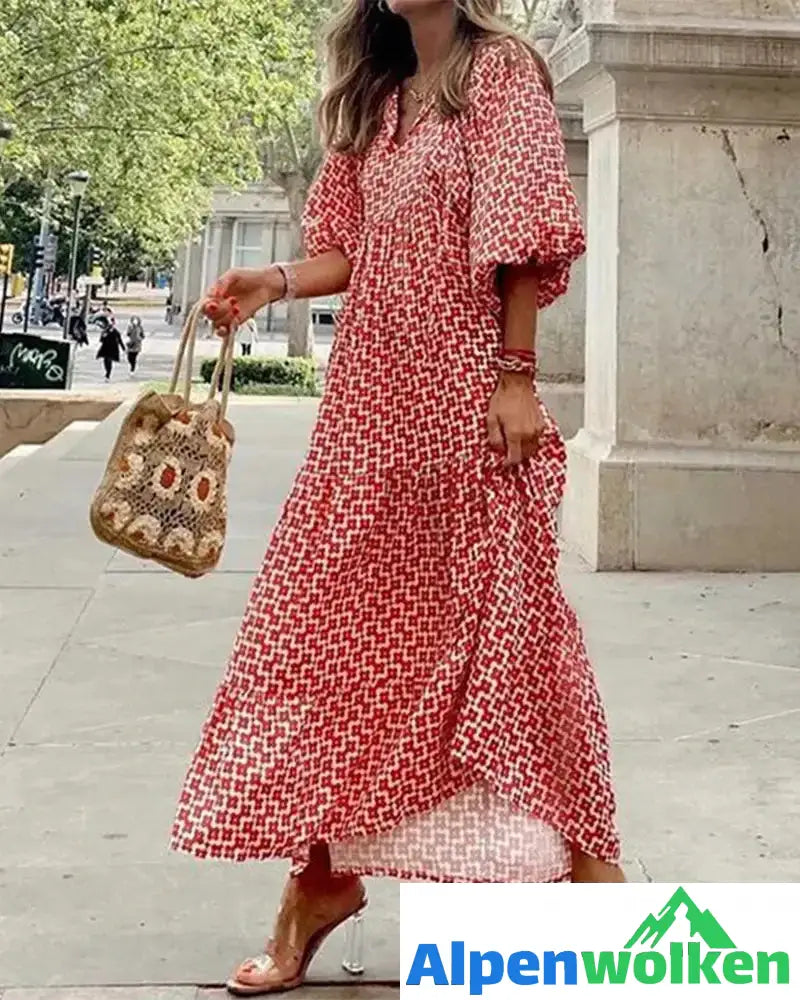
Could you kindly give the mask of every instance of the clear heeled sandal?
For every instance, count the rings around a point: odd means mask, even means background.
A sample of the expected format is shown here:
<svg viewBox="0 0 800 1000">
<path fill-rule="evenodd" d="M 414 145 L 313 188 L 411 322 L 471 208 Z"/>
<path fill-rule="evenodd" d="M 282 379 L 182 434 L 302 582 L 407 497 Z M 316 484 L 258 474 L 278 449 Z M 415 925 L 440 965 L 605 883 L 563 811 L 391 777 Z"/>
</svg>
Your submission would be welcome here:
<svg viewBox="0 0 800 1000">
<path fill-rule="evenodd" d="M 364 956 L 364 908 L 363 908 L 348 919 L 345 925 L 345 942 L 342 963 L 342 969 L 352 976 L 361 976 L 365 970 L 363 962 Z"/>
<path fill-rule="evenodd" d="M 349 975 L 358 976 L 364 973 L 364 912 L 367 900 L 362 888 L 358 898 L 354 899 L 352 907 L 334 916 L 320 906 L 303 915 L 303 919 L 291 926 L 285 940 L 280 945 L 273 938 L 263 954 L 249 959 L 240 965 L 234 977 L 226 983 L 229 994 L 240 997 L 264 996 L 270 993 L 285 992 L 299 987 L 304 983 L 310 964 L 323 943 L 334 930 L 343 925 L 345 933 L 342 967 Z M 306 933 L 309 924 L 314 928 Z"/>
</svg>

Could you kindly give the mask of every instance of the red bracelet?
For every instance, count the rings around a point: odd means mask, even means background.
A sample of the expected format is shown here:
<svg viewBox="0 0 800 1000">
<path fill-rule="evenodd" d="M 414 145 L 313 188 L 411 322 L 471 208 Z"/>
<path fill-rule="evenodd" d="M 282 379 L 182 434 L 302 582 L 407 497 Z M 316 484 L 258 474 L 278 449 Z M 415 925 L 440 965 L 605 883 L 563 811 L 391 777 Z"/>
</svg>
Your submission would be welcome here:
<svg viewBox="0 0 800 1000">
<path fill-rule="evenodd" d="M 536 370 L 536 352 L 519 349 L 507 349 L 503 348 L 496 359 L 496 366 L 500 371 L 518 374 L 525 374 L 535 378 Z"/>
<path fill-rule="evenodd" d="M 533 350 L 518 349 L 502 348 L 500 352 L 501 357 L 509 356 L 518 357 L 524 360 L 535 360 L 536 356 Z"/>
</svg>

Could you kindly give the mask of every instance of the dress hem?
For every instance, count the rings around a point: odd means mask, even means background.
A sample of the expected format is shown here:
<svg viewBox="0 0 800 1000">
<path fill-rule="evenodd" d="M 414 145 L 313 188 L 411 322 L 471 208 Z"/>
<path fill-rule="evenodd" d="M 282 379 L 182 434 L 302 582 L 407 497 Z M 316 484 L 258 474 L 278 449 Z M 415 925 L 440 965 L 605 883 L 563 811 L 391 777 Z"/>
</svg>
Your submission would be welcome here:
<svg viewBox="0 0 800 1000">
<path fill-rule="evenodd" d="M 444 798 L 431 808 L 407 813 L 396 822 L 385 827 L 379 824 L 374 828 L 347 835 L 340 831 L 330 831 L 325 834 L 307 837 L 302 842 L 291 847 L 287 844 L 272 849 L 218 850 L 200 845 L 188 846 L 178 838 L 173 838 L 170 844 L 170 851 L 200 860 L 215 860 L 238 864 L 284 860 L 291 864 L 292 874 L 299 873 L 304 866 L 311 845 L 315 843 L 337 844 L 389 834 L 405 821 L 435 811 L 448 799 Z M 506 879 L 477 879 L 460 876 L 451 877 L 399 867 L 374 864 L 332 866 L 333 874 L 394 878 L 399 880 L 441 883 L 505 883 Z M 505 790 L 499 790 L 494 783 L 486 782 L 494 794 L 511 808 L 526 815 L 531 821 L 540 822 L 552 828 L 570 848 L 575 848 L 594 860 L 619 866 L 621 857 L 619 848 L 606 856 L 592 849 L 576 834 L 569 835 L 565 830 L 563 822 L 555 822 L 548 809 L 534 810 L 521 808 Z M 571 881 L 571 869 L 543 881 L 543 884 Z M 476 782 L 464 784 L 465 789 L 486 778 L 480 773 L 481 769 L 473 764 L 470 768 L 476 776 Z"/>
</svg>

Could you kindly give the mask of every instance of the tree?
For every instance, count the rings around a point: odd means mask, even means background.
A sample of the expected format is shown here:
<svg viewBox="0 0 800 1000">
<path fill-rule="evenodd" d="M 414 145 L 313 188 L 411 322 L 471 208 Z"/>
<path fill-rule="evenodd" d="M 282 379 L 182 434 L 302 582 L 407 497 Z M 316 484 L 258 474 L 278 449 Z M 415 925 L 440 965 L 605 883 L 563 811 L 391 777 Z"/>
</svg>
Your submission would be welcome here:
<svg viewBox="0 0 800 1000">
<path fill-rule="evenodd" d="M 213 5 L 197 0 L 6 0 L 0 8 L 0 58 L 4 85 L 0 115 L 13 121 L 18 132 L 0 166 L 6 184 L 24 178 L 40 183 L 49 172 L 54 178 L 78 166 L 91 172 L 90 198 L 120 230 L 138 234 L 144 246 L 156 254 L 175 244 L 188 227 L 195 227 L 208 209 L 213 188 L 218 183 L 238 184 L 259 176 L 257 123 L 284 101 L 287 83 L 276 71 L 265 74 L 260 66 L 282 67 L 298 43 L 292 0 L 218 0 Z"/>
<path fill-rule="evenodd" d="M 276 76 L 292 81 L 292 86 L 286 88 L 283 101 L 270 108 L 257 123 L 259 129 L 257 147 L 263 176 L 281 189 L 287 201 L 290 223 L 290 255 L 293 259 L 301 257 L 303 252 L 302 215 L 310 187 L 320 163 L 322 153 L 316 123 L 316 111 L 322 85 L 322 64 L 315 49 L 324 24 L 330 16 L 331 4 L 322 0 L 295 0 L 294 11 L 297 45 L 282 66 L 263 60 L 262 71 L 265 81 Z M 313 356 L 314 342 L 309 301 L 297 300 L 288 304 L 288 352 L 290 356 Z"/>
</svg>

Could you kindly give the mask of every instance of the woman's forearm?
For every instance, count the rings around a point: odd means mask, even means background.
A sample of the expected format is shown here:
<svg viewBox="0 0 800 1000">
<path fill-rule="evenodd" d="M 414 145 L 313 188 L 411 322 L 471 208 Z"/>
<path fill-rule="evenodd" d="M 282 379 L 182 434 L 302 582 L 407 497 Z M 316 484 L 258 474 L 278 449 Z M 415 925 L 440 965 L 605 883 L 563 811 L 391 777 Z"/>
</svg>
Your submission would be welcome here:
<svg viewBox="0 0 800 1000">
<path fill-rule="evenodd" d="M 537 268 L 535 264 L 520 266 L 507 266 L 501 269 L 499 276 L 499 284 L 503 309 L 503 347 L 508 350 L 535 351 L 538 316 L 538 279 Z"/>
<path fill-rule="evenodd" d="M 294 295 L 298 298 L 313 298 L 333 295 L 345 292 L 350 282 L 351 268 L 350 262 L 338 248 L 315 257 L 295 262 L 289 265 L 293 271 Z M 283 274 L 274 264 L 267 268 L 268 280 L 277 284 L 281 296 L 285 290 Z"/>
<path fill-rule="evenodd" d="M 339 249 L 281 267 L 272 264 L 263 268 L 234 268 L 228 271 L 215 283 L 202 303 L 203 311 L 220 335 L 224 335 L 258 313 L 263 307 L 287 297 L 304 298 L 326 297 L 343 292 L 348 288 L 351 272 L 350 262 Z M 285 273 L 289 279 L 287 284 Z"/>
</svg>

